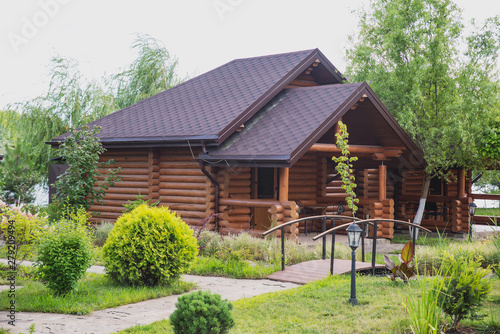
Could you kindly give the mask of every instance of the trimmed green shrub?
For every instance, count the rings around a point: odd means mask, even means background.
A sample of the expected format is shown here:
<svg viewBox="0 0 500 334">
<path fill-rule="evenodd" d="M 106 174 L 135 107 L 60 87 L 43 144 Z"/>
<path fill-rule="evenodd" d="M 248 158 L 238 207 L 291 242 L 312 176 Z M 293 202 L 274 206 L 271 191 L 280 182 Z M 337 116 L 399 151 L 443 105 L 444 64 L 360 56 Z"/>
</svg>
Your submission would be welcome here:
<svg viewBox="0 0 500 334">
<path fill-rule="evenodd" d="M 101 247 L 104 245 L 110 233 L 114 226 L 114 224 L 110 222 L 103 222 L 103 223 L 96 227 L 94 233 L 95 238 L 94 239 L 94 244 Z"/>
<path fill-rule="evenodd" d="M 453 256 L 445 252 L 443 262 L 443 271 L 445 275 L 443 288 L 440 294 L 440 299 L 442 306 L 444 312 L 452 318 L 452 328 L 455 329 L 460 321 L 464 318 L 474 316 L 477 310 L 484 300 L 491 287 L 488 280 L 483 279 L 489 272 L 489 270 L 481 268 L 480 260 L 469 255 Z"/>
<path fill-rule="evenodd" d="M 92 246 L 92 239 L 90 233 L 82 222 L 86 221 L 87 214 L 84 209 L 80 209 L 76 214 L 72 214 L 70 219 L 61 221 L 57 223 L 41 238 L 40 243 L 37 248 L 37 260 L 35 264 L 37 267 L 37 275 L 46 286 L 56 295 L 64 295 L 74 289 L 78 280 L 85 275 L 86 271 L 91 265 L 93 251 Z"/>
<path fill-rule="evenodd" d="M 118 219 L 106 242 L 103 247 L 103 258 L 106 268 L 107 274 L 119 282 L 134 285 L 144 285 L 151 286 L 169 283 L 178 278 L 182 273 L 186 272 L 198 253 L 198 247 L 192 230 L 177 214 L 172 212 L 166 207 L 152 207 L 142 204 L 129 213 L 125 214 Z"/>
<path fill-rule="evenodd" d="M 222 300 L 220 295 L 211 293 L 208 291 L 197 291 L 181 296 L 178 300 L 176 304 L 177 309 L 170 315 L 170 321 L 174 328 L 174 333 L 179 334 L 218 334 L 227 333 L 230 328 L 234 326 L 234 320 L 231 311 L 234 307 L 228 300 Z"/>
</svg>

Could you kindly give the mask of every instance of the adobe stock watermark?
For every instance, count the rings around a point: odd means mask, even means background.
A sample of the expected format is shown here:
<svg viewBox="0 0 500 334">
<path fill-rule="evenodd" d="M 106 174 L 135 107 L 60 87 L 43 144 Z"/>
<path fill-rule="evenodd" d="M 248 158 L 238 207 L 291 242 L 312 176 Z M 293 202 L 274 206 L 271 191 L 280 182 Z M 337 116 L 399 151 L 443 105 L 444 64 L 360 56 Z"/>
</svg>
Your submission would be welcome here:
<svg viewBox="0 0 500 334">
<path fill-rule="evenodd" d="M 72 0 L 40 0 L 38 3 L 39 8 L 34 14 L 28 17 L 24 16 L 20 19 L 21 23 L 19 29 L 15 32 L 9 32 L 7 37 L 14 51 L 18 53 L 21 46 L 29 43 L 29 41 L 36 37 L 42 28 L 43 29 L 50 21 L 50 19 L 56 16 L 60 12 L 61 6 L 68 4 Z"/>
<path fill-rule="evenodd" d="M 16 315 L 16 302 L 15 298 L 16 294 L 16 276 L 17 264 L 16 266 L 17 250 L 15 232 L 14 220 L 9 220 L 8 223 L 6 243 L 7 247 L 8 266 L 8 270 L 7 279 L 9 283 L 8 298 L 9 298 L 8 311 L 7 318 L 8 316 L 8 324 L 15 327 Z"/>
<path fill-rule="evenodd" d="M 221 20 L 224 20 L 225 18 L 226 13 L 231 12 L 237 7 L 241 5 L 243 2 L 243 0 L 214 0 L 212 4 L 215 11 Z"/>
</svg>

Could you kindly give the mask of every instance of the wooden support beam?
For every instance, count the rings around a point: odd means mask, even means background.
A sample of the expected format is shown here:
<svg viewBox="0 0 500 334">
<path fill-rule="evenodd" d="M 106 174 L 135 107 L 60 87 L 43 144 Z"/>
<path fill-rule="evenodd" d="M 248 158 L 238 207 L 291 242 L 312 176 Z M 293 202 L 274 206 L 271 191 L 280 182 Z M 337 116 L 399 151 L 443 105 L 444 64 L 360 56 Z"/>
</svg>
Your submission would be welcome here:
<svg viewBox="0 0 500 334">
<path fill-rule="evenodd" d="M 379 165 L 379 200 L 381 201 L 385 199 L 386 199 L 387 189 L 386 190 L 387 178 L 387 166 L 383 165 Z"/>
<path fill-rule="evenodd" d="M 461 198 L 465 197 L 465 170 L 463 169 L 459 169 L 458 172 L 458 197 Z"/>
<path fill-rule="evenodd" d="M 377 153 L 382 154 L 387 157 L 397 157 L 401 155 L 406 148 L 404 147 L 385 147 L 381 146 L 361 145 L 349 145 L 349 150 L 351 154 L 373 154 Z M 339 153 L 341 153 L 341 149 L 339 149 L 335 144 L 315 143 L 309 150 L 309 152 Z"/>
<path fill-rule="evenodd" d="M 289 173 L 290 169 L 285 167 L 286 168 L 280 168 L 279 173 L 279 202 L 284 202 L 288 201 L 289 187 Z"/>
</svg>

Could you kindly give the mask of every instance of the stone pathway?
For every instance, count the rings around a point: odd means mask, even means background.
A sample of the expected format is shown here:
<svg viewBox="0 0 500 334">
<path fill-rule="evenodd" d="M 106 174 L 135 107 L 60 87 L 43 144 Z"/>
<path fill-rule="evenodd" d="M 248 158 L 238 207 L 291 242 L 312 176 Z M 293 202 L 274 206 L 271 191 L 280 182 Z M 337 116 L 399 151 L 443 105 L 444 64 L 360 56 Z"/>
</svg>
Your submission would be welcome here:
<svg viewBox="0 0 500 334">
<path fill-rule="evenodd" d="M 8 312 L 4 311 L 0 312 L 0 328 L 10 329 L 12 333 L 28 333 L 29 326 L 35 323 L 36 333 L 53 334 L 87 333 L 98 334 L 113 333 L 137 325 L 144 325 L 167 318 L 175 310 L 175 306 L 178 296 L 165 297 L 98 311 L 86 316 L 45 313 L 21 312 L 16 313 L 16 327 L 8 326 Z M 241 279 L 232 279 L 220 277 L 212 277 L 184 275 L 184 280 L 197 283 L 199 290 L 208 290 L 232 301 L 243 298 L 247 298 L 266 293 L 294 288 L 297 284 L 278 282 L 266 279 L 255 280 Z M 103 273 L 105 268 L 98 266 L 93 266 L 88 272 Z M 31 264 L 25 260 L 24 265 Z M 0 259 L 3 264 L 7 260 Z"/>
</svg>

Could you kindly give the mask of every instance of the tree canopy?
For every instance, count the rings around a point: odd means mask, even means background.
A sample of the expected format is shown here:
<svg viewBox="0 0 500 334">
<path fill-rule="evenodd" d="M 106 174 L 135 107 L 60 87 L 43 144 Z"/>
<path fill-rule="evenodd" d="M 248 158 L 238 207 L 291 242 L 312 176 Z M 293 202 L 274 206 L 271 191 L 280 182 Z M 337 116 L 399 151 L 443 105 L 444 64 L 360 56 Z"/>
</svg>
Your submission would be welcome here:
<svg viewBox="0 0 500 334">
<path fill-rule="evenodd" d="M 494 152 L 485 151 L 486 143 L 492 140 L 491 131 L 498 127 L 500 107 L 500 82 L 498 68 L 498 58 L 500 47 L 500 20 L 498 16 L 487 20 L 482 26 L 472 22 L 472 32 L 468 36 L 461 17 L 461 12 L 451 0 L 372 0 L 368 10 L 360 12 L 359 34 L 351 37 L 352 47 L 347 50 L 348 65 L 347 74 L 353 81 L 367 81 L 402 126 L 422 149 L 427 165 L 426 171 L 428 175 L 441 174 L 451 167 L 483 168 Z"/>
</svg>

